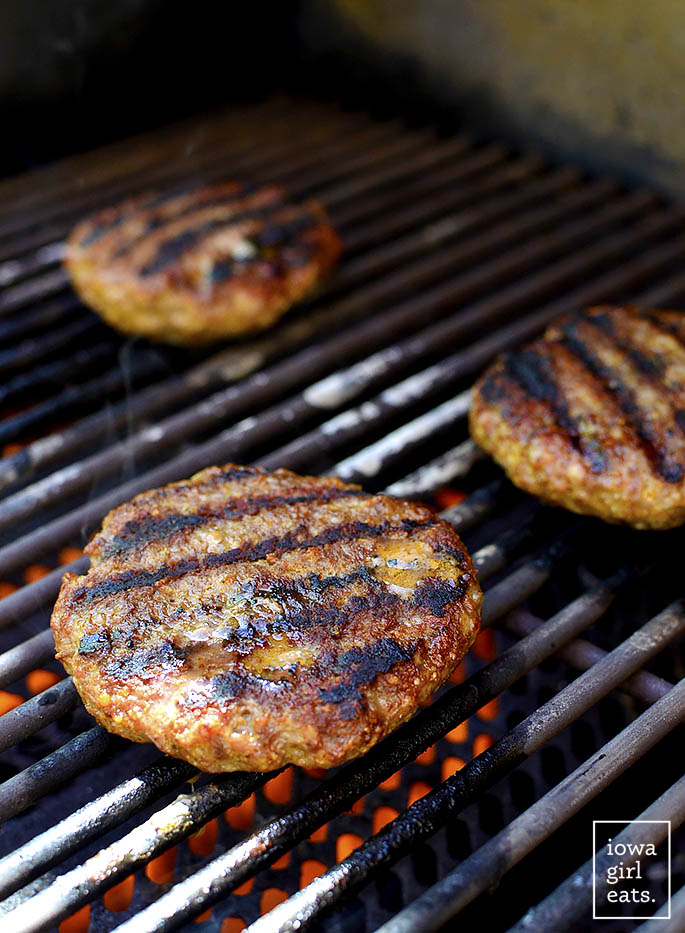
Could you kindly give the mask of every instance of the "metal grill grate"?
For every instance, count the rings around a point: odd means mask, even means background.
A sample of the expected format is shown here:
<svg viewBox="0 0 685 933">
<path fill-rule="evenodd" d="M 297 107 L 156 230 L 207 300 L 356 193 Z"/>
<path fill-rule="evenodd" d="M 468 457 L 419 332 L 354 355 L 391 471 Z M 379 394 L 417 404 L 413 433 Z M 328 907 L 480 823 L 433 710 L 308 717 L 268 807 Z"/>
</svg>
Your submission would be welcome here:
<svg viewBox="0 0 685 933">
<path fill-rule="evenodd" d="M 329 929 L 435 930 L 455 914 L 498 903 L 496 929 L 505 930 L 538 901 L 516 930 L 582 929 L 590 908 L 584 845 L 556 875 L 530 884 L 531 859 L 548 852 L 570 818 L 647 761 L 646 818 L 684 820 L 685 788 L 661 763 L 668 734 L 684 719 L 685 695 L 673 647 L 685 628 L 677 576 L 681 534 L 639 535 L 545 509 L 510 488 L 467 438 L 468 385 L 496 352 L 534 334 L 560 312 L 605 299 L 672 305 L 684 296 L 685 207 L 662 203 L 653 195 L 487 144 L 309 102 L 278 99 L 84 156 L 0 185 L 0 401 L 0 491 L 0 635 L 0 743 L 3 747 L 1 908 L 13 930 L 106 930 L 149 931 L 184 927 L 218 931 L 294 929 L 310 924 Z M 327 775 L 289 769 L 277 775 L 228 775 L 187 785 L 194 769 L 108 735 L 85 715 L 70 679 L 60 678 L 46 621 L 63 572 L 87 567 L 79 548 L 107 510 L 142 490 L 227 459 L 336 474 L 394 494 L 432 499 L 468 541 L 487 591 L 484 632 L 442 696 L 361 760 Z M 215 352 L 189 354 L 122 341 L 77 302 L 59 265 L 62 237 L 82 213 L 144 187 L 229 177 L 233 172 L 285 183 L 300 196 L 315 194 L 325 202 L 347 245 L 344 262 L 325 292 L 266 334 Z M 501 876 L 503 893 L 487 894 Z M 512 893 L 522 877 L 526 895 Z"/>
</svg>

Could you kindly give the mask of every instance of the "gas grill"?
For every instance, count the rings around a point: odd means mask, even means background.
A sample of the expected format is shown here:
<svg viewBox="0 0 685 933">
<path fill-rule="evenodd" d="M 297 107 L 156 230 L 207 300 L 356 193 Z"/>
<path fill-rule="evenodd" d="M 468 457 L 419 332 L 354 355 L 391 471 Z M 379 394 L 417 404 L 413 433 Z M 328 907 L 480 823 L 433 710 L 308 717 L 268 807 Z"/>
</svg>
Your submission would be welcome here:
<svg viewBox="0 0 685 933">
<path fill-rule="evenodd" d="M 685 208 L 650 193 L 463 134 L 381 118 L 318 101 L 280 97 L 138 137 L 1 183 L 0 216 L 0 445 L 0 686 L 2 746 L 0 908 L 6 929 L 14 931 L 209 931 L 341 930 L 429 931 L 457 922 L 496 931 L 585 931 L 592 921 L 592 820 L 671 820 L 672 836 L 672 917 L 642 928 L 675 931 L 685 928 L 685 862 L 677 856 L 685 805 L 682 751 L 685 685 L 679 646 L 685 627 L 681 578 L 682 532 L 633 532 L 545 507 L 514 489 L 468 438 L 465 419 L 471 382 L 498 352 L 533 336 L 560 313 L 603 301 L 677 307 L 685 295 Z M 227 460 L 320 473 L 435 504 L 466 540 L 486 591 L 483 633 L 450 682 L 416 717 L 359 760 L 328 773 L 289 768 L 279 773 L 198 776 L 192 767 L 106 733 L 91 720 L 57 662 L 47 620 L 63 573 L 88 568 L 80 549 L 108 510 L 142 491 Z M 78 302 L 60 265 L 63 238 L 83 214 L 143 189 L 216 180 L 235 175 L 286 184 L 297 196 L 323 200 L 346 245 L 341 267 L 322 292 L 263 334 L 213 350 L 181 351 L 121 338 Z M 651 884 L 660 902 L 666 897 L 668 878 L 664 854 Z M 644 823 L 631 823 L 619 838 L 636 844 L 645 838 Z M 608 933 L 637 929 L 639 920 L 603 921 Z"/>
</svg>

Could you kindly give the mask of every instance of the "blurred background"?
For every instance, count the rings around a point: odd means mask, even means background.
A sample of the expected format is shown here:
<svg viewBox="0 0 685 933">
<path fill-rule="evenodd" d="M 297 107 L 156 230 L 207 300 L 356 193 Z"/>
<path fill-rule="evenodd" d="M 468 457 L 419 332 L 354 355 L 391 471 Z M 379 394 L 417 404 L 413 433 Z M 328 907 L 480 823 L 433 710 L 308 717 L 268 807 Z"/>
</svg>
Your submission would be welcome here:
<svg viewBox="0 0 685 933">
<path fill-rule="evenodd" d="M 121 0 L 109 4 L 96 0 L 5 0 L 0 3 L 0 97 L 5 143 L 0 152 L 0 172 L 7 175 L 55 158 L 236 101 L 255 100 L 279 89 L 329 97 L 374 108 L 468 123 L 485 134 L 502 134 L 599 169 L 608 168 L 631 180 L 643 179 L 679 194 L 685 192 L 685 132 L 681 113 L 685 78 L 685 5 L 675 0 L 653 0 L 649 5 L 615 0 L 399 0 L 289 0 L 277 2 L 222 3 L 205 0 Z"/>
</svg>

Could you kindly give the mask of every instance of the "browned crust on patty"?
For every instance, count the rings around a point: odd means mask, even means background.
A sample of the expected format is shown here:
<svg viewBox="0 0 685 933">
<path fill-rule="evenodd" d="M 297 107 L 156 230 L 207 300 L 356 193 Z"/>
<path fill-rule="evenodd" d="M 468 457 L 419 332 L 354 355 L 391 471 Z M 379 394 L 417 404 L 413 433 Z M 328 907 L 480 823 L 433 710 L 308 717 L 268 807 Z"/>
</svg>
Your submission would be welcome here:
<svg viewBox="0 0 685 933">
<path fill-rule="evenodd" d="M 186 191 L 144 194 L 107 209 L 77 225 L 68 239 L 64 261 L 74 286 L 84 302 L 99 312 L 108 323 L 126 333 L 183 345 L 202 344 L 259 330 L 271 325 L 296 302 L 311 294 L 334 266 L 341 252 L 340 240 L 328 222 L 324 208 L 314 200 L 299 205 L 288 201 L 285 190 L 277 186 L 258 186 L 232 181 Z"/>
<path fill-rule="evenodd" d="M 680 312 L 601 306 L 561 318 L 550 326 L 542 339 L 499 358 L 474 387 L 470 419 L 471 436 L 504 468 L 515 485 L 546 500 L 582 514 L 596 515 L 610 522 L 625 523 L 641 529 L 675 527 L 685 522 L 685 316 Z"/>
<path fill-rule="evenodd" d="M 290 763 L 328 769 L 362 753 L 412 715 L 460 662 L 478 632 L 482 594 L 471 561 L 455 531 L 425 506 L 363 492 L 334 478 L 301 477 L 284 469 L 269 473 L 254 468 L 229 465 L 205 470 L 186 481 L 145 493 L 110 513 L 88 548 L 92 567 L 85 577 L 66 573 L 51 620 L 59 657 L 71 675 L 88 710 L 108 729 L 136 741 L 148 741 L 206 771 L 267 770 Z"/>
</svg>

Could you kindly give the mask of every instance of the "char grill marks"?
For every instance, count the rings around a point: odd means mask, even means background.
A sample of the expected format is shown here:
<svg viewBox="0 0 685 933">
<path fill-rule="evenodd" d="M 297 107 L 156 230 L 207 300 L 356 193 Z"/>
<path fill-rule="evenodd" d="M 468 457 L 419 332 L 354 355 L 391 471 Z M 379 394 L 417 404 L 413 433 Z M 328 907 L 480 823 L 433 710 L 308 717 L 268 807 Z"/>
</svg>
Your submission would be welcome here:
<svg viewBox="0 0 685 933">
<path fill-rule="evenodd" d="M 318 221 L 311 206 L 287 204 L 284 191 L 276 186 L 258 187 L 253 184 L 233 182 L 189 191 L 178 191 L 169 195 L 147 197 L 104 213 L 91 224 L 78 243 L 83 248 L 96 247 L 99 261 L 103 263 L 125 262 L 144 279 L 169 270 L 179 261 L 201 246 L 215 234 L 228 235 L 229 242 L 212 245 L 212 263 L 206 278 L 209 283 L 219 283 L 259 262 L 279 263 L 295 267 L 307 262 L 314 248 L 305 235 Z"/>
<path fill-rule="evenodd" d="M 325 576 L 312 572 L 299 577 L 287 577 L 264 574 L 241 585 L 231 596 L 235 604 L 280 605 L 283 611 L 271 615 L 255 613 L 233 628 L 215 631 L 215 640 L 221 642 L 227 652 L 240 656 L 247 656 L 258 646 L 266 645 L 270 636 L 288 634 L 299 640 L 305 632 L 310 647 L 318 640 L 325 644 L 349 631 L 357 620 L 368 619 L 371 612 L 377 620 L 406 611 L 425 611 L 437 617 L 444 616 L 448 606 L 459 602 L 465 595 L 472 580 L 471 574 L 463 574 L 458 581 L 427 577 L 421 580 L 410 597 L 401 596 L 363 565 L 350 572 Z M 139 619 L 119 625 L 114 632 L 108 628 L 99 629 L 82 636 L 78 646 L 79 655 L 87 655 L 120 647 L 129 649 L 123 653 L 134 657 L 129 673 L 135 673 L 136 664 L 141 669 L 154 666 L 154 645 L 161 645 L 164 656 L 175 664 L 192 654 L 194 649 L 192 642 L 181 646 L 163 638 L 151 645 L 137 645 L 140 634 Z M 180 628 L 186 614 L 196 623 L 215 625 L 224 607 L 223 602 L 206 601 L 197 609 L 179 613 L 175 621 Z M 119 677 L 123 668 L 117 667 Z"/>
<path fill-rule="evenodd" d="M 204 557 L 192 557 L 164 563 L 155 569 L 133 569 L 111 576 L 96 584 L 79 588 L 74 593 L 74 600 L 92 603 L 104 598 L 133 588 L 150 587 L 159 582 L 177 579 L 191 573 L 200 573 L 238 563 L 251 563 L 275 555 L 282 555 L 294 550 L 318 549 L 342 541 L 353 541 L 363 538 L 374 538 L 405 534 L 418 528 L 426 528 L 435 524 L 435 519 L 428 518 L 421 521 L 406 518 L 397 523 L 386 521 L 374 525 L 360 521 L 352 521 L 328 527 L 316 535 L 308 534 L 306 526 L 302 526 L 296 533 L 289 533 L 256 542 L 246 541 L 226 551 L 210 554 Z"/>
<path fill-rule="evenodd" d="M 481 390 L 486 401 L 498 403 L 507 417 L 512 416 L 507 403 L 508 386 L 514 385 L 518 393 L 544 406 L 556 428 L 583 457 L 592 472 L 601 473 L 608 465 L 608 448 L 612 443 L 612 426 L 618 425 L 644 453 L 653 470 L 667 483 L 679 483 L 685 475 L 685 346 L 683 325 L 675 312 L 643 312 L 633 309 L 595 308 L 564 319 L 550 328 L 543 339 L 526 349 L 504 356 L 501 368 L 486 379 Z M 566 372 L 564 354 L 570 354 L 575 380 Z M 582 389 L 587 388 L 587 399 L 582 396 Z"/>
<path fill-rule="evenodd" d="M 145 515 L 127 522 L 123 529 L 104 545 L 101 551 L 103 558 L 137 549 L 151 542 L 162 540 L 186 528 L 193 528 L 215 521 L 230 520 L 238 520 L 247 515 L 254 515 L 263 510 L 284 506 L 321 503 L 341 498 L 362 498 L 366 496 L 364 492 L 356 490 L 333 487 L 289 496 L 278 494 L 236 498 L 224 505 L 189 513 L 182 512 L 160 515 Z"/>
<path fill-rule="evenodd" d="M 559 429 L 565 432 L 572 446 L 581 453 L 593 473 L 601 473 L 606 467 L 606 453 L 596 438 L 584 436 L 578 419 L 571 415 L 568 403 L 556 380 L 552 361 L 544 351 L 544 346 L 539 349 L 531 349 L 505 355 L 504 362 L 504 369 L 508 378 L 516 383 L 521 390 L 532 398 L 547 405 L 550 409 L 554 420 Z"/>
<path fill-rule="evenodd" d="M 145 493 L 111 513 L 91 545 L 92 566 L 86 578 L 74 578 L 67 586 L 61 611 L 80 621 L 70 636 L 78 663 L 114 691 L 130 689 L 133 682 L 162 690 L 173 680 L 182 707 L 200 711 L 208 706 L 226 711 L 237 696 L 258 703 L 276 693 L 295 698 L 298 690 L 333 707 L 343 720 L 356 716 L 363 705 L 363 688 L 402 663 L 413 665 L 425 649 L 421 634 L 426 624 L 440 641 L 443 628 L 453 626 L 477 587 L 471 564 L 449 527 L 424 506 L 375 495 L 328 478 L 299 477 L 288 472 L 227 467 L 210 469 L 189 480 Z"/>
</svg>

